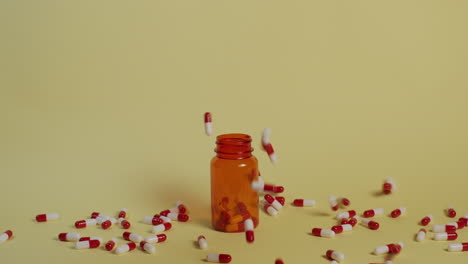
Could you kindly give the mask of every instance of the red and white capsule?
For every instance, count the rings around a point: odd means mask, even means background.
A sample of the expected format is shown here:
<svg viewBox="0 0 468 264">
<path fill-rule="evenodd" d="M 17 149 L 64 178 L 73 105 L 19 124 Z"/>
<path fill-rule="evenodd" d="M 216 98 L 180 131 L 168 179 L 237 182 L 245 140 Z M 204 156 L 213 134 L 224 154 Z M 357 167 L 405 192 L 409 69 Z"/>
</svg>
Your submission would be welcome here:
<svg viewBox="0 0 468 264">
<path fill-rule="evenodd" d="M 344 254 L 333 250 L 327 250 L 326 254 L 327 258 L 331 260 L 335 260 L 339 262 L 343 261 L 345 257 Z"/>
<path fill-rule="evenodd" d="M 282 186 L 276 186 L 271 184 L 267 184 L 262 181 L 264 180 L 259 179 L 257 180 L 252 181 L 251 186 L 252 189 L 258 192 L 263 192 L 280 193 L 284 192 L 284 187 Z"/>
<path fill-rule="evenodd" d="M 180 222 L 187 222 L 189 220 L 189 216 L 185 214 L 171 213 L 167 213 L 166 211 L 162 211 L 164 212 L 161 212 L 161 216 L 165 216 L 171 219 L 172 220 L 176 220 Z"/>
<path fill-rule="evenodd" d="M 316 201 L 314 200 L 300 199 L 296 199 L 293 201 L 293 205 L 299 207 L 312 207 L 316 205 Z"/>
<path fill-rule="evenodd" d="M 331 208 L 333 211 L 337 211 L 339 207 L 337 198 L 334 196 L 329 196 L 328 200 Z"/>
<path fill-rule="evenodd" d="M 82 237 L 77 241 L 86 241 L 93 240 L 97 240 L 101 243 L 103 243 L 103 239 L 100 237 Z"/>
<path fill-rule="evenodd" d="M 283 206 L 282 206 L 280 202 L 272 196 L 268 194 L 267 193 L 264 197 L 265 200 L 272 205 L 275 209 L 279 211 L 280 210 L 281 210 Z"/>
<path fill-rule="evenodd" d="M 165 234 L 156 234 L 158 235 L 153 235 L 146 238 L 145 238 L 144 242 L 145 241 L 149 243 L 160 243 L 166 241 L 167 237 Z"/>
<path fill-rule="evenodd" d="M 459 222 L 460 221 L 464 222 L 465 227 L 468 227 L 468 214 L 463 215 L 465 216 L 459 218 Z"/>
<path fill-rule="evenodd" d="M 59 214 L 57 213 L 47 213 L 45 214 L 40 214 L 36 216 L 36 221 L 39 222 L 46 222 L 50 220 L 55 220 L 59 218 Z"/>
<path fill-rule="evenodd" d="M 105 219 L 109 219 L 110 217 L 111 216 L 101 213 L 97 212 L 93 212 L 91 215 L 91 218 L 96 218 L 100 217 Z"/>
<path fill-rule="evenodd" d="M 449 206 L 446 211 L 447 211 L 447 216 L 451 218 L 454 218 L 456 215 L 457 214 L 455 210 L 452 206 Z"/>
<path fill-rule="evenodd" d="M 391 216 L 392 218 L 396 218 L 400 216 L 402 214 L 406 213 L 406 209 L 405 207 L 402 207 L 398 208 L 394 210 L 391 212 Z"/>
<path fill-rule="evenodd" d="M 377 209 L 372 209 L 364 211 L 363 213 L 363 217 L 369 218 L 372 217 L 379 215 L 382 215 L 384 213 L 384 209 L 382 208 L 375 208 Z"/>
<path fill-rule="evenodd" d="M 115 248 L 117 241 L 117 239 L 115 238 L 113 238 L 109 240 L 105 245 L 105 247 L 107 251 L 111 251 Z"/>
<path fill-rule="evenodd" d="M 276 216 L 278 213 L 278 211 L 274 208 L 273 207 L 271 204 L 267 203 L 265 203 L 264 206 L 265 211 L 270 215 L 272 216 Z"/>
<path fill-rule="evenodd" d="M 187 209 L 184 203 L 182 202 L 184 201 L 178 201 L 177 200 L 176 205 L 179 210 L 179 213 L 184 214 L 188 213 L 187 212 Z"/>
<path fill-rule="evenodd" d="M 380 226 L 378 222 L 374 221 L 365 218 L 361 220 L 361 224 L 368 227 L 368 228 L 372 230 L 376 230 L 379 229 L 379 225 Z"/>
<path fill-rule="evenodd" d="M 208 262 L 223 263 L 230 263 L 232 259 L 232 257 L 228 254 L 210 254 L 208 255 L 207 256 L 207 260 Z"/>
<path fill-rule="evenodd" d="M 91 219 L 80 220 L 75 222 L 75 227 L 79 229 L 94 225 L 94 227 L 97 223 L 96 219 L 91 218 Z"/>
<path fill-rule="evenodd" d="M 128 232 L 124 232 L 123 235 L 122 235 L 125 240 L 130 241 L 137 243 L 141 242 L 143 239 L 144 238 L 140 235 L 134 233 Z"/>
<path fill-rule="evenodd" d="M 5 231 L 4 233 L 0 234 L 0 244 L 10 239 L 11 239 L 12 235 L 13 237 L 13 232 L 10 230 Z"/>
<path fill-rule="evenodd" d="M 455 227 L 457 229 L 463 229 L 465 226 L 465 222 L 461 220 L 460 220 L 456 222 L 452 222 L 445 225 L 450 225 Z"/>
<path fill-rule="evenodd" d="M 384 194 L 391 194 L 393 191 L 397 189 L 395 184 L 393 178 L 390 178 L 386 179 L 382 187 L 382 190 Z"/>
<path fill-rule="evenodd" d="M 445 232 L 455 232 L 457 228 L 458 227 L 456 227 L 452 225 L 433 225 L 432 227 L 432 231 L 436 233 Z"/>
<path fill-rule="evenodd" d="M 352 225 L 353 227 L 357 224 L 358 220 L 359 219 L 357 215 L 354 216 L 348 219 L 348 224 Z"/>
<path fill-rule="evenodd" d="M 338 219 L 350 218 L 356 216 L 356 211 L 354 210 L 348 210 L 350 211 L 342 212 L 337 214 L 336 217 Z"/>
<path fill-rule="evenodd" d="M 117 222 L 118 221 L 114 218 L 110 218 L 110 219 L 103 221 L 101 224 L 102 229 L 106 230 L 107 229 L 111 227 L 111 226 Z"/>
<path fill-rule="evenodd" d="M 210 112 L 206 112 L 204 115 L 204 117 L 205 131 L 206 135 L 211 136 L 212 134 L 212 117 Z"/>
<path fill-rule="evenodd" d="M 120 254 L 134 250 L 136 248 L 136 244 L 133 242 L 131 242 L 120 246 L 116 248 L 114 252 L 119 255 Z"/>
<path fill-rule="evenodd" d="M 160 225 L 153 226 L 152 231 L 152 233 L 160 233 L 164 231 L 166 231 L 170 229 L 171 229 L 172 225 L 171 223 L 164 223 L 162 224 L 158 224 Z"/>
<path fill-rule="evenodd" d="M 254 242 L 254 224 L 252 220 L 253 219 L 248 219 L 244 221 L 244 227 L 246 239 L 247 242 L 250 243 Z"/>
<path fill-rule="evenodd" d="M 124 218 L 119 218 L 118 221 L 120 225 L 123 229 L 129 229 L 131 227 L 131 223 L 127 220 Z"/>
<path fill-rule="evenodd" d="M 279 258 L 275 260 L 275 264 L 284 264 L 284 261 L 281 259 Z"/>
<path fill-rule="evenodd" d="M 143 223 L 148 224 L 154 225 L 158 225 L 163 223 L 163 220 L 161 218 L 157 217 L 150 217 L 146 216 L 148 217 L 144 217 L 142 220 Z"/>
<path fill-rule="evenodd" d="M 206 240 L 205 236 L 201 235 L 200 235 L 197 240 L 198 242 L 199 248 L 202 249 L 206 249 L 208 246 L 207 240 Z"/>
<path fill-rule="evenodd" d="M 426 226 L 433 220 L 433 216 L 430 214 L 422 218 L 420 222 L 422 224 L 420 225 Z"/>
<path fill-rule="evenodd" d="M 454 232 L 445 232 L 441 233 L 435 233 L 433 237 L 433 240 L 440 241 L 449 241 L 454 240 L 458 238 L 458 234 Z"/>
<path fill-rule="evenodd" d="M 156 248 L 151 244 L 145 241 L 141 241 L 140 244 L 141 249 L 146 252 L 150 254 L 154 254 L 156 252 Z"/>
<path fill-rule="evenodd" d="M 346 207 L 350 205 L 350 203 L 351 203 L 349 199 L 344 197 L 341 197 L 338 199 L 340 203 L 343 207 Z"/>
<path fill-rule="evenodd" d="M 425 240 L 426 238 L 427 231 L 423 228 L 421 228 L 418 232 L 416 236 L 416 241 L 421 242 Z"/>
<path fill-rule="evenodd" d="M 395 254 L 399 253 L 401 249 L 404 245 L 402 242 L 399 242 L 395 244 L 389 244 L 382 246 L 380 246 L 374 249 L 374 253 L 375 255 L 379 255 L 389 253 Z"/>
<path fill-rule="evenodd" d="M 127 210 L 126 208 L 122 208 L 119 213 L 117 218 L 124 218 L 124 220 L 127 216 Z"/>
<path fill-rule="evenodd" d="M 451 252 L 455 252 L 468 251 L 468 242 L 464 242 L 466 243 L 449 244 L 448 247 L 448 251 Z"/>
<path fill-rule="evenodd" d="M 344 231 L 351 231 L 353 228 L 354 227 L 350 224 L 344 224 L 342 225 L 337 225 L 332 227 L 331 230 L 335 232 L 335 234 L 338 234 L 343 232 Z"/>
<path fill-rule="evenodd" d="M 335 237 L 335 232 L 331 230 L 324 229 L 318 228 L 313 228 L 311 233 L 312 233 L 313 237 L 314 236 L 322 237 L 331 238 Z"/>
<path fill-rule="evenodd" d="M 277 158 L 274 150 L 272 145 L 270 141 L 271 134 L 272 132 L 271 128 L 266 128 L 263 130 L 262 137 L 262 146 L 269 156 L 271 162 L 275 164 L 277 162 Z"/>
<path fill-rule="evenodd" d="M 75 247 L 78 249 L 85 249 L 98 248 L 100 246 L 101 242 L 98 240 L 86 240 L 82 241 L 76 242 Z"/>
<path fill-rule="evenodd" d="M 62 241 L 78 241 L 81 237 L 82 236 L 78 233 L 60 233 L 58 236 L 59 240 Z"/>
</svg>

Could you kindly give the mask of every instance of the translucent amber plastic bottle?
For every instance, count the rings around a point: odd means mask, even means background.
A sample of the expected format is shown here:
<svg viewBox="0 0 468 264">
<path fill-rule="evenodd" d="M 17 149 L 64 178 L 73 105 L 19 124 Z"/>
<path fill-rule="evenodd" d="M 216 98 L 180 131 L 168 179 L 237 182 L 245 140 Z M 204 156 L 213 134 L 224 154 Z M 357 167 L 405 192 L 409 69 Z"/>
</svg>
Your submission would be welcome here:
<svg viewBox="0 0 468 264">
<path fill-rule="evenodd" d="M 258 160 L 252 155 L 251 136 L 244 134 L 225 134 L 217 137 L 216 146 L 216 155 L 211 161 L 211 195 L 212 225 L 215 230 L 226 232 L 240 232 L 244 231 L 244 219 L 252 218 L 255 228 L 258 224 L 259 214 L 259 200 L 258 193 L 251 189 L 251 182 L 258 179 Z"/>
</svg>

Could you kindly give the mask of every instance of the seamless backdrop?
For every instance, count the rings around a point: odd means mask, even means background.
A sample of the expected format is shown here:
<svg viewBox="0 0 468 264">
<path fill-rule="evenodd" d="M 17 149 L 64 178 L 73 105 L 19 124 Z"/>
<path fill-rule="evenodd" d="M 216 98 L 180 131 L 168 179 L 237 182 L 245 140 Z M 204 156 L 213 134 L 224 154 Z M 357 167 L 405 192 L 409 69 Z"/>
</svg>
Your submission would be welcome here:
<svg viewBox="0 0 468 264">
<path fill-rule="evenodd" d="M 129 263 L 202 263 L 207 252 L 231 253 L 234 263 L 273 263 L 276 257 L 283 257 L 286 263 L 327 263 L 323 256 L 327 248 L 346 253 L 346 263 L 383 262 L 383 258 L 369 254 L 376 246 L 403 240 L 407 244 L 394 263 L 467 263 L 467 254 L 446 252 L 447 242 L 414 242 L 414 234 L 421 228 L 416 224 L 425 214 L 432 213 L 437 224 L 450 222 L 442 210 L 451 204 L 462 214 L 468 213 L 466 189 L 468 166 L 468 2 L 462 0 L 428 1 L 336 1 L 226 1 L 222 0 L 162 1 L 5 1 L 0 2 L 0 232 L 10 228 L 16 233 L 13 240 L 0 245 L 0 258 L 6 263 Z M 287 206 L 275 220 L 262 213 L 254 244 L 247 245 L 242 234 L 225 234 L 212 231 L 209 226 L 209 161 L 213 155 L 215 137 L 204 136 L 202 119 L 205 111 L 213 112 L 214 134 L 240 132 L 252 135 L 264 180 L 285 186 L 287 201 L 297 198 L 317 199 L 317 207 L 306 209 Z M 137 222 L 143 217 L 173 206 L 176 200 L 185 200 L 190 210 L 191 222 L 176 225 L 168 234 L 168 241 L 158 246 L 158 252 L 152 256 L 138 252 L 119 257 L 101 250 L 75 251 L 72 244 L 55 241 L 58 233 L 74 231 L 73 221 L 86 218 L 93 210 L 113 214 L 123 207 L 128 207 L 134 232 L 147 236 L 149 227 Z M 380 206 L 388 211 L 405 205 L 409 212 L 398 219 L 380 216 L 381 230 L 371 231 L 361 227 L 333 239 L 311 237 L 311 227 L 331 227 L 335 223 L 326 198 L 332 194 L 350 198 L 354 209 L 360 211 Z M 259 146 L 261 132 L 266 126 L 273 129 L 272 140 L 280 162 L 274 167 Z M 393 177 L 399 186 L 398 192 L 390 196 L 377 195 L 385 177 Z M 81 231 L 85 235 L 97 235 L 109 239 L 123 232 L 118 226 L 108 232 L 94 227 Z M 60 212 L 60 221 L 40 224 L 32 220 L 40 212 Z M 209 250 L 205 253 L 193 245 L 199 234 L 207 236 Z M 467 231 L 460 231 L 458 241 L 468 241 Z"/>
</svg>

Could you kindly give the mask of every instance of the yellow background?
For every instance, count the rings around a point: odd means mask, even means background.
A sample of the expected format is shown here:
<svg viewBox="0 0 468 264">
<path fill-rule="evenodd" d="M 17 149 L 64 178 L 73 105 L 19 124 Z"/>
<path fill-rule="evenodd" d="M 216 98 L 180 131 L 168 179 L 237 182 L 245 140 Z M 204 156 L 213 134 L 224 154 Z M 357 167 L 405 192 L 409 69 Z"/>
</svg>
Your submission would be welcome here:
<svg viewBox="0 0 468 264">
<path fill-rule="evenodd" d="M 442 210 L 452 204 L 460 214 L 467 213 L 468 129 L 468 2 L 463 0 L 426 1 L 280 1 L 276 0 L 248 1 L 201 0 L 177 1 L 11 1 L 0 1 L 0 176 L 0 232 L 10 228 L 16 233 L 13 240 L 0 245 L 1 263 L 202 263 L 207 252 L 232 253 L 234 263 L 273 263 L 276 257 L 283 257 L 286 263 L 328 263 L 322 256 L 328 248 L 346 253 L 345 263 L 382 262 L 383 258 L 369 254 L 377 246 L 402 240 L 407 245 L 394 263 L 467 263 L 467 254 L 445 252 L 447 242 L 413 242 L 420 218 L 429 213 L 435 214 L 435 223 L 449 223 Z M 202 116 L 205 111 L 212 111 L 215 134 L 241 132 L 252 135 L 264 180 L 285 186 L 287 200 L 301 197 L 318 200 L 315 209 L 286 207 L 276 219 L 262 214 L 254 245 L 246 244 L 243 234 L 225 234 L 212 231 L 209 226 L 209 163 L 213 153 L 215 137 L 204 136 Z M 142 217 L 170 207 L 179 199 L 186 201 L 192 217 L 189 223 L 177 223 L 154 256 L 136 252 L 119 257 L 101 250 L 73 250 L 72 244 L 55 241 L 59 232 L 74 231 L 73 221 L 85 218 L 94 210 L 112 214 L 127 206 L 135 231 L 146 236 L 150 227 L 136 222 Z M 361 227 L 333 239 L 311 237 L 311 227 L 331 227 L 335 222 L 326 202 L 329 194 L 348 196 L 358 212 L 378 206 L 388 210 L 407 205 L 408 213 L 397 220 L 380 216 L 381 230 L 371 231 Z M 265 126 L 273 129 L 272 140 L 280 162 L 274 167 L 259 147 L 261 131 Z M 400 190 L 392 196 L 376 196 L 385 177 L 394 177 Z M 107 232 L 93 227 L 82 231 L 82 235 L 97 235 L 108 239 L 123 232 L 118 226 Z M 32 220 L 40 212 L 60 212 L 62 217 L 59 221 L 39 224 Z M 192 244 L 200 233 L 207 237 L 210 249 L 204 252 Z M 464 229 L 457 241 L 468 241 L 468 235 Z"/>
</svg>

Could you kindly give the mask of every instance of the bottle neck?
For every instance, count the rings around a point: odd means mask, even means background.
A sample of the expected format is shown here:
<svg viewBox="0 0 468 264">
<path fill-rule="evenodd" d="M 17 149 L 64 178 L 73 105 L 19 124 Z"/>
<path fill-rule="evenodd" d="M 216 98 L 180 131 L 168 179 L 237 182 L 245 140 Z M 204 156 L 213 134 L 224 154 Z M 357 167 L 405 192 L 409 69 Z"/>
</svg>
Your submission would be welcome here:
<svg viewBox="0 0 468 264">
<path fill-rule="evenodd" d="M 235 160 L 248 158 L 252 156 L 253 149 L 251 146 L 251 136 L 244 134 L 225 134 L 217 136 L 216 147 L 215 151 L 218 158 Z"/>
</svg>

